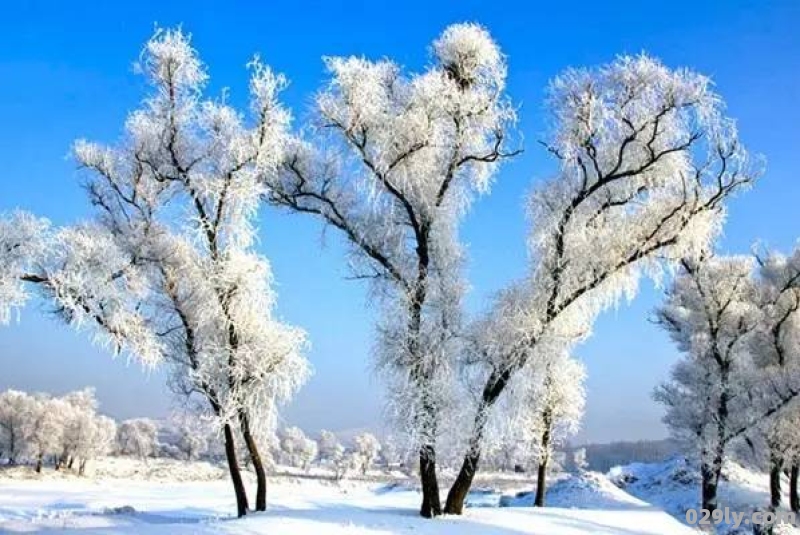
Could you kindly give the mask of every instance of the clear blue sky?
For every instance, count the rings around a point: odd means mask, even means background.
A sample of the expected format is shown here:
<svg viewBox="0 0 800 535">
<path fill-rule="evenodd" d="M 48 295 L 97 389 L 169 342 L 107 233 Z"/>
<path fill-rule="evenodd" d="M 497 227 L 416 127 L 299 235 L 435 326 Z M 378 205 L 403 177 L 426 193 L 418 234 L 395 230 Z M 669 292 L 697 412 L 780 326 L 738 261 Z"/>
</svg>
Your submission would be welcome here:
<svg viewBox="0 0 800 535">
<path fill-rule="evenodd" d="M 324 79 L 321 56 L 358 54 L 374 58 L 389 56 L 413 70 L 427 62 L 427 46 L 448 23 L 469 20 L 486 25 L 510 59 L 509 93 L 519 102 L 527 152 L 503 170 L 491 195 L 477 202 L 462 231 L 470 251 L 471 307 L 476 310 L 490 294 L 523 272 L 525 265 L 523 196 L 535 181 L 547 175 L 553 165 L 535 142 L 545 127 L 542 103 L 545 82 L 564 68 L 606 62 L 618 54 L 648 51 L 672 66 L 688 66 L 714 77 L 750 149 L 768 157 L 768 172 L 759 185 L 732 203 L 722 250 L 745 253 L 757 239 L 784 250 L 794 245 L 800 232 L 800 2 L 793 0 L 764 2 L 676 0 L 670 2 L 614 1 L 530 2 L 333 1 L 316 3 L 164 1 L 110 2 L 52 2 L 20 0 L 4 3 L 0 20 L 0 212 L 21 206 L 62 224 L 76 221 L 90 214 L 67 151 L 75 138 L 82 137 L 111 142 L 119 136 L 124 118 L 142 97 L 142 83 L 130 67 L 155 25 L 184 25 L 211 71 L 213 92 L 227 86 L 238 103 L 246 90 L 245 62 L 255 53 L 292 80 L 284 100 L 302 118 L 313 92 Z M 311 430 L 377 426 L 381 415 L 381 387 L 370 371 L 372 319 L 363 285 L 346 280 L 341 244 L 330 234 L 324 247 L 315 221 L 264 211 L 260 245 L 271 260 L 279 286 L 281 315 L 310 332 L 315 376 L 284 413 L 286 422 Z M 646 321 L 660 293 L 648 286 L 634 303 L 603 315 L 593 337 L 579 352 L 588 365 L 588 409 L 582 438 L 601 441 L 663 436 L 659 409 L 649 398 L 653 387 L 664 377 L 677 354 L 664 335 Z M 0 390 L 10 387 L 58 392 L 94 384 L 105 411 L 117 417 L 167 414 L 171 402 L 159 372 L 145 373 L 92 347 L 82 335 L 64 328 L 34 305 L 24 310 L 20 323 L 0 330 Z"/>
</svg>

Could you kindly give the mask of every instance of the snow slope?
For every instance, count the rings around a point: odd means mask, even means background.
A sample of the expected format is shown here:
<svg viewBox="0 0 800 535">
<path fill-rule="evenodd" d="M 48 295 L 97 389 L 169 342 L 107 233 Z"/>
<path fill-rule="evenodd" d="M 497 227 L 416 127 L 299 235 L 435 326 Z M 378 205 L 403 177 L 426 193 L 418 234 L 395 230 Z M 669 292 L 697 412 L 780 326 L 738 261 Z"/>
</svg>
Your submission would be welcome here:
<svg viewBox="0 0 800 535">
<path fill-rule="evenodd" d="M 700 475 L 697 467 L 679 455 L 661 463 L 636 463 L 612 468 L 608 473 L 608 479 L 628 493 L 660 508 L 684 522 L 686 510 L 690 508 L 699 508 L 700 492 Z M 723 468 L 718 497 L 720 508 L 729 507 L 731 511 L 751 512 L 757 509 L 765 510 L 769 502 L 769 484 L 768 475 L 747 469 L 732 461 L 727 461 Z M 716 532 L 720 534 L 730 534 L 735 533 L 731 526 L 721 525 Z M 752 528 L 740 527 L 740 533 L 752 533 Z M 800 530 L 784 529 L 783 533 L 795 533 L 800 534 Z M 782 489 L 788 491 L 788 480 L 784 480 Z M 783 500 L 788 505 L 788 493 Z"/>
<path fill-rule="evenodd" d="M 463 517 L 451 517 L 430 521 L 419 518 L 416 513 L 420 499 L 419 492 L 405 485 L 391 485 L 360 481 L 346 481 L 339 484 L 317 478 L 275 477 L 269 489 L 270 511 L 238 520 L 230 516 L 235 507 L 227 480 L 179 481 L 123 479 L 90 479 L 46 477 L 39 479 L 0 479 L 0 533 L 61 532 L 77 530 L 99 533 L 161 534 L 262 533 L 296 535 L 372 535 L 393 533 L 475 535 L 481 534 L 518 535 L 529 533 L 544 535 L 634 535 L 686 535 L 694 532 L 668 515 L 612 486 L 602 476 L 594 474 L 572 481 L 564 479 L 554 484 L 550 496 L 557 507 L 537 509 L 526 506 L 469 508 Z"/>
</svg>

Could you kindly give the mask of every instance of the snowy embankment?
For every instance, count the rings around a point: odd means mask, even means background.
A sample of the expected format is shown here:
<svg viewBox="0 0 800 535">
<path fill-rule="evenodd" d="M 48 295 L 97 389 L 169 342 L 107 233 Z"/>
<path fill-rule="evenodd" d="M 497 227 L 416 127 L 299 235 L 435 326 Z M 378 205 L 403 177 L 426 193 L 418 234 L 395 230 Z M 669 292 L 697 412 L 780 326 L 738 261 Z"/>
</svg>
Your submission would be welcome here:
<svg viewBox="0 0 800 535">
<path fill-rule="evenodd" d="M 701 479 L 698 468 L 679 456 L 660 463 L 638 463 L 612 468 L 607 475 L 609 480 L 626 492 L 667 512 L 679 520 L 684 521 L 687 509 L 699 507 Z M 727 461 L 723 468 L 719 491 L 719 508 L 727 507 L 732 511 L 751 513 L 757 509 L 765 510 L 769 502 L 769 480 L 766 474 L 747 469 L 732 461 Z M 741 526 L 737 532 L 732 526 L 722 525 L 717 527 L 717 533 L 727 535 L 752 533 L 752 526 Z M 782 533 L 800 534 L 800 530 L 792 530 L 782 525 Z M 788 479 L 784 478 L 782 489 L 788 491 Z M 785 493 L 783 503 L 789 504 L 789 496 Z"/>
<path fill-rule="evenodd" d="M 90 530 L 94 533 L 167 534 L 260 533 L 299 535 L 415 533 L 420 534 L 481 534 L 520 535 L 525 533 L 562 535 L 615 534 L 687 535 L 694 532 L 665 513 L 629 495 L 612 485 L 599 473 L 565 477 L 554 482 L 549 497 L 553 506 L 543 509 L 530 508 L 529 496 L 523 493 L 516 497 L 503 497 L 496 492 L 475 493 L 465 515 L 428 521 L 417 517 L 420 494 L 406 482 L 397 484 L 362 481 L 333 482 L 320 477 L 273 476 L 269 491 L 270 511 L 239 520 L 233 519 L 234 505 L 228 480 L 202 477 L 196 481 L 159 480 L 61 477 L 48 473 L 39 478 L 5 478 L 0 471 L 0 532 L 57 532 L 75 530 Z M 120 467 L 103 469 L 104 461 L 97 472 L 126 473 Z M 177 470 L 184 475 L 192 470 L 193 464 Z"/>
</svg>

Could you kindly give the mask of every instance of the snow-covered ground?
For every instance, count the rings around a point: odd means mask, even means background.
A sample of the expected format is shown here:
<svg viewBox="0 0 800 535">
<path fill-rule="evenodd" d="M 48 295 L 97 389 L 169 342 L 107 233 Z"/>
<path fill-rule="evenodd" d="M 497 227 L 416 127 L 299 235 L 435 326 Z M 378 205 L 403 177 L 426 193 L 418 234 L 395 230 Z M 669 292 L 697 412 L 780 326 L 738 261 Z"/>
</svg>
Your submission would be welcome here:
<svg viewBox="0 0 800 535">
<path fill-rule="evenodd" d="M 282 475 L 272 478 L 269 490 L 269 511 L 239 520 L 231 517 L 234 506 L 229 482 L 209 465 L 153 461 L 132 471 L 135 461 L 108 459 L 98 464 L 91 478 L 79 478 L 48 473 L 36 478 L 24 469 L 0 472 L 0 533 L 58 532 L 76 530 L 100 533 L 162 534 L 215 533 L 249 534 L 258 533 L 301 535 L 414 533 L 419 534 L 480 534 L 519 535 L 527 533 L 561 535 L 616 534 L 671 535 L 692 534 L 691 530 L 658 509 L 616 488 L 603 475 L 566 476 L 555 481 L 548 495 L 553 507 L 538 509 L 530 508 L 531 496 L 523 492 L 511 497 L 488 489 L 470 497 L 471 506 L 463 517 L 451 517 L 428 521 L 416 516 L 421 495 L 407 482 L 347 481 L 336 483 L 319 476 Z M 530 489 L 530 483 L 516 478 L 506 484 Z M 193 472 L 199 475 L 198 480 L 190 481 Z M 165 477 L 175 471 L 175 478 Z"/>
<path fill-rule="evenodd" d="M 636 463 L 611 469 L 607 478 L 626 492 L 663 510 L 679 519 L 685 519 L 686 509 L 699 507 L 700 493 L 700 476 L 698 468 L 679 456 L 660 463 Z M 732 461 L 727 461 L 723 468 L 718 499 L 720 508 L 728 507 L 732 511 L 749 513 L 757 509 L 765 510 L 769 502 L 769 480 L 766 474 L 750 470 Z M 752 533 L 752 527 L 740 526 L 739 531 L 734 530 L 731 526 L 722 525 L 717 528 L 717 534 Z M 800 534 L 800 530 L 791 530 L 782 526 L 782 533 Z M 788 481 L 785 477 L 782 486 L 784 492 L 788 491 Z M 784 505 L 789 503 L 788 492 L 783 499 Z"/>
</svg>

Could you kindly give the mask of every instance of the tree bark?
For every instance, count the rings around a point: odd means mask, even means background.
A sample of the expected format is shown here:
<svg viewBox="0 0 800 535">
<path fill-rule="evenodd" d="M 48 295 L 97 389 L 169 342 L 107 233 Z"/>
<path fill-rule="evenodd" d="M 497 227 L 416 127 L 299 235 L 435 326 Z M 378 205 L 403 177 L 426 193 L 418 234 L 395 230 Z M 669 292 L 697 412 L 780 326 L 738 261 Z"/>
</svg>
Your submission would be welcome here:
<svg viewBox="0 0 800 535">
<path fill-rule="evenodd" d="M 534 506 L 539 507 L 545 507 L 546 483 L 546 477 L 548 460 L 546 456 L 539 464 L 537 471 L 537 487 Z"/>
<path fill-rule="evenodd" d="M 534 505 L 538 507 L 544 507 L 545 504 L 547 468 L 549 459 L 552 419 L 552 412 L 547 407 L 542 414 L 542 419 L 544 426 L 541 439 L 541 447 L 544 453 L 538 467 L 537 474 L 537 490 Z"/>
<path fill-rule="evenodd" d="M 461 469 L 448 494 L 445 513 L 459 515 L 463 513 L 464 504 L 479 465 L 481 454 L 481 445 L 489 412 L 503 390 L 512 373 L 508 368 L 504 371 L 499 373 L 493 373 L 486 385 L 482 394 L 481 402 L 476 414 L 471 435 L 469 441 L 469 448 L 462 463 Z"/>
<path fill-rule="evenodd" d="M 770 501 L 771 507 L 776 508 L 780 507 L 782 499 L 781 479 L 783 467 L 783 460 L 777 452 L 772 451 L 770 455 L 770 471 L 769 475 L 770 481 Z"/>
<path fill-rule="evenodd" d="M 242 517 L 247 514 L 248 504 L 246 492 L 242 478 L 236 454 L 236 449 L 232 427 L 228 424 L 224 424 L 224 437 L 226 456 L 229 470 L 234 488 L 237 505 L 237 516 Z"/>
<path fill-rule="evenodd" d="M 266 511 L 267 485 L 267 479 L 265 470 L 262 459 L 255 440 L 250 429 L 249 420 L 246 414 L 240 412 L 239 416 L 243 438 L 244 438 L 257 479 L 256 504 L 256 511 Z"/>
<path fill-rule="evenodd" d="M 456 479 L 449 490 L 446 502 L 445 510 L 445 514 L 460 515 L 463 513 L 464 504 L 479 464 L 481 452 L 479 448 L 474 448 L 466 455 L 461 468 Z"/>
<path fill-rule="evenodd" d="M 792 511 L 796 513 L 800 512 L 800 495 L 798 495 L 798 478 L 800 475 L 800 466 L 797 461 L 792 463 L 790 471 L 790 507 Z"/>
<path fill-rule="evenodd" d="M 712 463 L 704 461 L 701 467 L 702 486 L 701 495 L 701 508 L 712 512 L 718 508 L 717 497 L 718 485 L 722 464 L 722 457 L 716 457 Z"/>
<path fill-rule="evenodd" d="M 436 468 L 435 449 L 431 446 L 422 446 L 420 450 L 420 475 L 422 487 L 423 498 L 420 513 L 421 517 L 432 518 L 442 514 Z"/>
</svg>

